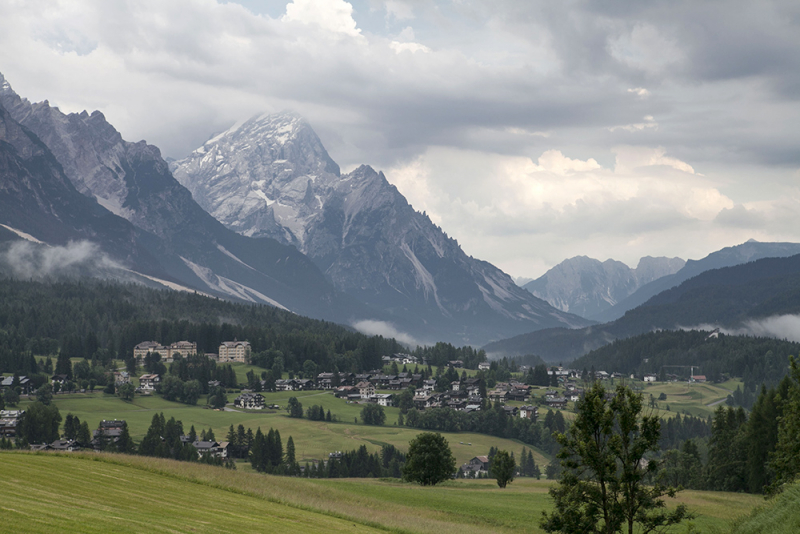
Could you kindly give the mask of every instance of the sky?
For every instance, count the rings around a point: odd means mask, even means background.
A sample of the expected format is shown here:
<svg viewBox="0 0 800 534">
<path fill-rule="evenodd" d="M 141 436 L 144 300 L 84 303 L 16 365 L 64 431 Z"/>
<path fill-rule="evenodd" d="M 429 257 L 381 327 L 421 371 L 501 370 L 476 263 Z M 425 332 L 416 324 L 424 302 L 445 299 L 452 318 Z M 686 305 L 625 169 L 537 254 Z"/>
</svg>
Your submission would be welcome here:
<svg viewBox="0 0 800 534">
<path fill-rule="evenodd" d="M 4 0 L 0 5 L 0 69 L 16 92 L 32 101 L 47 100 L 67 113 L 99 109 L 128 141 L 145 140 L 160 147 L 164 156 L 180 159 L 215 134 L 257 113 L 291 109 L 305 116 L 344 172 L 366 163 L 383 172 L 417 210 L 422 211 L 460 243 L 467 254 L 491 262 L 513 276 L 535 278 L 564 259 L 578 255 L 623 261 L 634 268 L 642 255 L 698 259 L 715 250 L 749 240 L 800 242 L 800 3 L 793 1 L 716 1 L 358 0 L 196 0 L 84 1 Z"/>
</svg>

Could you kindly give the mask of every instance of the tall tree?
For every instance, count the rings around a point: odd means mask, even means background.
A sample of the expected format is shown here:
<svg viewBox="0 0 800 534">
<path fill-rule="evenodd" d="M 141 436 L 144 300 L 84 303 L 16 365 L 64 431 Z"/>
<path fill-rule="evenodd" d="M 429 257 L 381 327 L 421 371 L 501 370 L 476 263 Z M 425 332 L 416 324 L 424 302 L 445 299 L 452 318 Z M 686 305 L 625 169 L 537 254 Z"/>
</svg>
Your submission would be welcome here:
<svg viewBox="0 0 800 534">
<path fill-rule="evenodd" d="M 658 462 L 645 459 L 645 454 L 657 452 L 661 424 L 656 415 L 642 415 L 642 396 L 623 386 L 618 386 L 612 398 L 607 398 L 605 389 L 600 381 L 595 381 L 577 404 L 577 416 L 566 434 L 560 433 L 555 435 L 562 448 L 558 455 L 563 470 L 557 486 L 551 488 L 550 493 L 555 502 L 555 510 L 550 513 L 544 512 L 540 525 L 545 531 L 566 533 L 587 532 L 617 533 L 624 529 L 631 534 L 635 531 L 645 534 L 679 522 L 689 515 L 684 504 L 672 511 L 666 511 L 662 495 L 675 496 L 676 490 L 656 482 L 652 487 L 644 484 L 645 477 L 650 476 L 657 480 Z"/>
<path fill-rule="evenodd" d="M 407 480 L 425 485 L 434 485 L 450 478 L 455 471 L 456 462 L 446 439 L 438 433 L 421 433 L 409 443 L 409 448 L 403 472 L 404 476 Z"/>
<path fill-rule="evenodd" d="M 514 474 L 516 467 L 516 462 L 511 454 L 504 450 L 499 450 L 494 456 L 491 469 L 492 473 L 496 480 L 499 487 L 501 488 L 505 488 L 507 484 L 514 480 Z"/>
</svg>

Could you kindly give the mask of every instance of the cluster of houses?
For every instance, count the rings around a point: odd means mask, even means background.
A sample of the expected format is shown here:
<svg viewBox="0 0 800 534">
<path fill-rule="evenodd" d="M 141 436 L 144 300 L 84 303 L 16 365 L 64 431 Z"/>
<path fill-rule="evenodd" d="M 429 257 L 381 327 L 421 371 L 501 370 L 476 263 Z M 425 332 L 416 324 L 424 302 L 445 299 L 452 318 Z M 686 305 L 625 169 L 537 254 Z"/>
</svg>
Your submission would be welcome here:
<svg viewBox="0 0 800 534">
<path fill-rule="evenodd" d="M 185 357 L 197 354 L 197 342 L 180 341 L 166 346 L 154 341 L 146 341 L 135 345 L 133 352 L 134 358 L 141 361 L 148 353 L 152 354 L 159 353 L 162 362 L 171 363 L 178 356 Z M 236 340 L 222 342 L 218 349 L 218 353 L 206 353 L 206 356 L 222 363 L 228 363 L 233 362 L 246 363 L 251 353 L 251 347 L 249 342 Z"/>
</svg>

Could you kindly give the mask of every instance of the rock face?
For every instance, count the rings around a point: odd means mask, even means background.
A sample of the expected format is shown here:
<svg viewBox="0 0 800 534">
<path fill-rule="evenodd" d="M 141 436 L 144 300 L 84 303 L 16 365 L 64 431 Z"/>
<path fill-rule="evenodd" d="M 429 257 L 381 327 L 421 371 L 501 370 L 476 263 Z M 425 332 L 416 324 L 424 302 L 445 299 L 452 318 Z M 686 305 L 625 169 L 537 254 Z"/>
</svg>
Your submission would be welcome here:
<svg viewBox="0 0 800 534">
<path fill-rule="evenodd" d="M 138 237 L 128 240 L 130 247 L 114 246 L 114 258 L 125 260 L 126 264 L 150 266 L 168 279 L 211 294 L 248 301 L 276 305 L 313 317 L 345 322 L 374 317 L 375 311 L 336 291 L 312 262 L 294 248 L 268 238 L 249 238 L 230 231 L 198 206 L 189 192 L 175 180 L 157 148 L 142 141 L 137 143 L 126 142 L 100 112 L 65 114 L 46 102 L 32 103 L 19 97 L 0 74 L 0 105 L 6 109 L 12 121 L 21 124 L 51 160 L 56 172 L 51 180 L 67 181 L 61 189 L 79 192 L 82 199 L 65 206 L 52 190 L 39 196 L 40 207 L 31 217 L 53 205 L 62 212 L 52 220 L 45 219 L 32 235 L 49 243 L 49 236 L 70 231 L 59 229 L 58 218 L 84 220 L 89 213 L 102 214 L 107 226 L 126 228 Z M 81 234 L 96 241 L 105 249 L 114 244 L 103 236 L 109 231 L 94 220 Z M 24 221 L 25 217 L 18 213 L 10 222 Z M 75 225 L 63 224 L 66 229 Z"/>
<path fill-rule="evenodd" d="M 556 309 L 515 285 L 510 277 L 492 265 L 470 257 L 425 215 L 414 210 L 383 174 L 364 165 L 343 176 L 308 123 L 296 114 L 286 112 L 272 115 L 259 115 L 214 137 L 184 159 L 170 165 L 176 178 L 191 191 L 198 203 L 229 228 L 247 236 L 267 236 L 295 246 L 313 260 L 335 287 L 390 315 L 391 321 L 423 341 L 441 340 L 477 344 L 508 335 L 553 326 L 579 327 L 589 322 Z"/>
<path fill-rule="evenodd" d="M 587 318 L 591 318 L 615 305 L 633 293 L 639 288 L 659 278 L 675 273 L 684 266 L 685 261 L 679 258 L 653 257 L 642 257 L 634 270 L 621 262 L 610 259 L 604 262 L 584 256 L 578 256 L 562 262 L 537 279 L 522 286 L 536 296 L 545 300 L 558 309 Z"/>
</svg>

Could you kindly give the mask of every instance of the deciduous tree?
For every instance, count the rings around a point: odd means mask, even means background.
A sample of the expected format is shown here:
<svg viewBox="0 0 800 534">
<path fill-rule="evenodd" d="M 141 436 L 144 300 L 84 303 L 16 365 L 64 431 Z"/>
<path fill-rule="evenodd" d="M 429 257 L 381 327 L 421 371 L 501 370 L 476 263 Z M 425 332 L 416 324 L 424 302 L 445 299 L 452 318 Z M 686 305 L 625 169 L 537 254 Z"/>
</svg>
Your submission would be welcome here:
<svg viewBox="0 0 800 534">
<path fill-rule="evenodd" d="M 675 496 L 676 490 L 656 482 L 653 486 L 644 485 L 645 476 L 655 477 L 660 464 L 653 459 L 646 459 L 645 455 L 659 450 L 660 423 L 656 415 L 642 415 L 642 396 L 623 386 L 618 386 L 614 394 L 607 397 L 605 388 L 596 380 L 577 405 L 577 416 L 567 433 L 558 433 L 556 437 L 562 448 L 558 455 L 563 469 L 558 484 L 549 491 L 555 502 L 555 511 L 543 514 L 541 526 L 547 532 L 576 533 L 580 532 L 615 533 L 624 530 L 631 534 L 635 531 L 644 534 L 679 522 L 689 516 L 685 505 L 678 505 L 673 511 L 666 511 L 662 495 Z"/>
<path fill-rule="evenodd" d="M 456 463 L 446 439 L 438 433 L 422 433 L 410 442 L 405 465 L 403 469 L 403 475 L 407 480 L 425 485 L 434 485 L 450 478 L 455 471 Z"/>
</svg>

